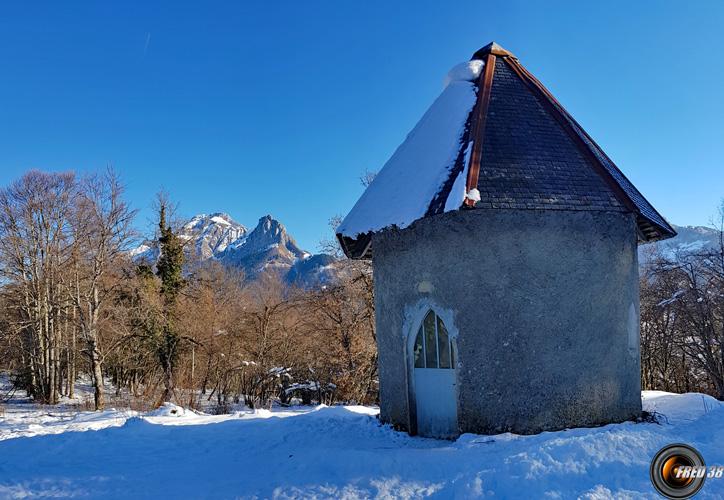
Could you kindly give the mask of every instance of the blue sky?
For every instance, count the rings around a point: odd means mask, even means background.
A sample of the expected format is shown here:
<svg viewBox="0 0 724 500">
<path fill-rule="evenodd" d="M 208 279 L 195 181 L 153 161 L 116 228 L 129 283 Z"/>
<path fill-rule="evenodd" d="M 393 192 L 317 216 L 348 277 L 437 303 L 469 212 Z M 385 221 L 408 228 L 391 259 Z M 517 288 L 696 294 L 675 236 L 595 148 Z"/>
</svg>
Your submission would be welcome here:
<svg viewBox="0 0 724 500">
<path fill-rule="evenodd" d="M 92 171 L 112 164 L 127 184 L 129 201 L 140 210 L 138 226 L 146 229 L 154 193 L 163 187 L 179 202 L 181 215 L 224 210 L 248 226 L 268 212 L 281 219 L 303 247 L 313 250 L 328 231 L 328 218 L 348 211 L 362 191 L 358 178 L 365 169 L 378 170 L 439 93 L 447 70 L 493 39 L 514 53 L 558 98 L 666 218 L 677 224 L 707 224 L 724 195 L 724 3 L 720 2 L 491 2 L 173 2 L 19 2 L 0 5 L 0 184 L 5 185 L 28 169 Z"/>
</svg>

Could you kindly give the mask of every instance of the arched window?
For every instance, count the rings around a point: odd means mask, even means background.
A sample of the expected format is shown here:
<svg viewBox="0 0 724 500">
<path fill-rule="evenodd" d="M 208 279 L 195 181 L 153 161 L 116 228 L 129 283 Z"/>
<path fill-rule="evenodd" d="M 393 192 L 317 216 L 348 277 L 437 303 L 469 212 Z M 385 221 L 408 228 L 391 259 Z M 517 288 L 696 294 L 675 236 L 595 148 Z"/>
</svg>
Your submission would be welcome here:
<svg viewBox="0 0 724 500">
<path fill-rule="evenodd" d="M 414 346 L 414 368 L 430 368 L 451 369 L 455 367 L 455 362 L 452 341 L 444 324 L 440 317 L 436 315 L 433 311 L 429 311 L 425 317 L 423 322 L 418 331 Z"/>
</svg>

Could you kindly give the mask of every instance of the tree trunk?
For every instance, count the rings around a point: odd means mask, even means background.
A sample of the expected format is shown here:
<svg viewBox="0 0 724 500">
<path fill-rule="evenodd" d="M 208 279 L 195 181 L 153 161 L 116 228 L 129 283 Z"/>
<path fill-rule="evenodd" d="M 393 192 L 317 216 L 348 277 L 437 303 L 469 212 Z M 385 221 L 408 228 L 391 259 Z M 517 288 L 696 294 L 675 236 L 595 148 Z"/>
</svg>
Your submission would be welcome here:
<svg viewBox="0 0 724 500">
<path fill-rule="evenodd" d="M 173 369 L 170 363 L 164 363 L 163 369 L 164 373 L 164 391 L 161 398 L 161 403 L 170 402 L 172 398 L 174 389 Z"/>
<path fill-rule="evenodd" d="M 74 307 L 73 312 L 73 324 L 71 336 L 71 340 L 69 350 L 68 373 L 68 397 L 72 399 L 74 398 L 75 381 L 77 376 L 76 359 L 76 349 L 77 327 L 75 326 L 76 312 Z"/>
<path fill-rule="evenodd" d="M 91 356 L 91 367 L 93 375 L 94 390 L 95 410 L 103 410 L 105 406 L 103 381 L 103 377 L 101 361 L 101 356 L 97 345 L 97 341 L 94 340 L 90 342 Z"/>
<path fill-rule="evenodd" d="M 195 375 L 195 346 L 192 346 L 191 372 L 190 379 L 190 389 L 191 387 L 189 407 L 194 408 L 195 398 L 195 385 L 194 381 Z"/>
</svg>

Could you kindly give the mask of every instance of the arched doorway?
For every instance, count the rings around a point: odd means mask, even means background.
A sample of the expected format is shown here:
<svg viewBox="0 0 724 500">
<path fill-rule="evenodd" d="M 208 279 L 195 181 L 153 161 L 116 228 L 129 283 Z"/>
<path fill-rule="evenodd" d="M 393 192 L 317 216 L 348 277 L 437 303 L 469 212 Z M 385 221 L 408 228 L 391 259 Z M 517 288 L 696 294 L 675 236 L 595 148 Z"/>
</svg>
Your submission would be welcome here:
<svg viewBox="0 0 724 500">
<path fill-rule="evenodd" d="M 453 437 L 458 434 L 457 423 L 457 398 L 455 365 L 456 367 L 456 352 L 454 340 L 440 317 L 433 311 L 429 309 L 418 329 L 412 349 L 412 366 L 414 389 L 414 398 L 416 407 L 417 433 L 424 436 L 439 437 Z"/>
</svg>

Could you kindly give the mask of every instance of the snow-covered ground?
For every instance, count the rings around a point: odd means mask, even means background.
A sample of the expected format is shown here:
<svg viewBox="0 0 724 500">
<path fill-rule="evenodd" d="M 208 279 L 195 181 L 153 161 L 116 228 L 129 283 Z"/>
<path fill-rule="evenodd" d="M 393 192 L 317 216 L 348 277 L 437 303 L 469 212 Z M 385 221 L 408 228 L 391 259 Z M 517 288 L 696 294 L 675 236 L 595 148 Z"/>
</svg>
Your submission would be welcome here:
<svg viewBox="0 0 724 500">
<path fill-rule="evenodd" d="M 662 414 L 662 425 L 628 423 L 526 436 L 507 434 L 488 436 L 465 434 L 454 442 L 413 437 L 379 424 L 375 408 L 349 406 L 247 411 L 218 416 L 205 415 L 170 405 L 144 414 L 128 411 L 82 412 L 37 406 L 19 400 L 0 408 L 0 497 L 182 498 L 319 497 L 323 498 L 396 497 L 468 498 L 494 495 L 503 498 L 657 498 L 647 476 L 651 458 L 658 449 L 671 442 L 687 442 L 700 450 L 708 464 L 724 464 L 724 404 L 701 394 L 676 395 L 662 392 L 644 392 L 644 408 Z M 724 498 L 724 479 L 708 479 L 699 498 Z"/>
</svg>

